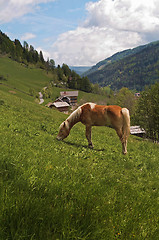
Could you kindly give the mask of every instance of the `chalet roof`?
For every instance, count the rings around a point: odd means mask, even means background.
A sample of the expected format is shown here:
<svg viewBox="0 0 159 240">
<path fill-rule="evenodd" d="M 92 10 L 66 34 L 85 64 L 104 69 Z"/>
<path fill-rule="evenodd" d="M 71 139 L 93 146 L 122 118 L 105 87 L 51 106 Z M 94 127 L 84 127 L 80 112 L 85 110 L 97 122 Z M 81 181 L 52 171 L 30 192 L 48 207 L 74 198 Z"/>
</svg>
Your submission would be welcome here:
<svg viewBox="0 0 159 240">
<path fill-rule="evenodd" d="M 60 96 L 59 98 L 58 98 L 53 102 L 63 102 Z"/>
<path fill-rule="evenodd" d="M 66 102 L 54 102 L 55 103 L 51 104 L 57 108 L 64 107 L 69 107 L 70 105 Z"/>
<path fill-rule="evenodd" d="M 74 96 L 78 96 L 78 91 L 63 91 L 65 92 L 60 92 L 60 95 L 63 96 L 73 97 Z"/>
<path fill-rule="evenodd" d="M 144 129 L 142 128 L 139 127 L 141 126 L 131 126 L 130 129 L 130 133 L 133 134 L 141 134 L 146 133 Z"/>
</svg>

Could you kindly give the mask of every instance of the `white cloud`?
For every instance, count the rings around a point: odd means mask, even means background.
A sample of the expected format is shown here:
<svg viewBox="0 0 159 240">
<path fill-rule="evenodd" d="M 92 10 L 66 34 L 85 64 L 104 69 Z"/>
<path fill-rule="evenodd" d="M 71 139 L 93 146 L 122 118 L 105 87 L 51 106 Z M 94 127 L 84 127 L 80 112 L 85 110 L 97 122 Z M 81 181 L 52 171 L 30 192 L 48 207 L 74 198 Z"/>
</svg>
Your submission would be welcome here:
<svg viewBox="0 0 159 240">
<path fill-rule="evenodd" d="M 56 0 L 24 0 L 26 1 L 20 0 L 0 0 L 0 24 L 2 23 L 6 23 L 11 21 L 12 20 L 16 18 L 18 18 L 30 12 L 33 12 L 38 5 L 38 4 L 43 3 L 52 2 Z"/>
<path fill-rule="evenodd" d="M 26 40 L 32 39 L 36 37 L 36 35 L 32 33 L 25 33 L 21 38 L 21 40 L 28 41 Z"/>
<path fill-rule="evenodd" d="M 102 27 L 109 26 L 119 30 L 138 31 L 136 32 L 147 31 L 151 31 L 156 29 L 159 25 L 159 11 L 157 11 L 155 15 L 155 13 L 157 5 L 159 6 L 158 0 L 144 1 L 146 0 L 116 0 L 112 1 L 108 0 L 100 0 L 100 1 L 93 3 L 91 3 L 91 2 L 87 4 L 87 11 L 89 12 L 89 16 L 87 20 L 85 22 L 85 26 L 93 26 L 91 25 Z"/>
<path fill-rule="evenodd" d="M 89 2 L 86 7 L 88 13 L 86 18 L 82 25 L 73 31 L 70 31 L 60 35 L 57 40 L 53 45 L 53 57 L 56 63 L 62 64 L 63 62 L 69 65 L 91 65 L 110 56 L 118 51 L 134 47 L 147 42 L 153 40 L 150 36 L 155 36 L 159 38 L 159 4 L 158 0 L 153 0 L 149 1 L 143 0 L 102 0 L 95 2 Z"/>
<path fill-rule="evenodd" d="M 74 31 L 70 31 L 61 35 L 57 40 L 55 44 L 53 44 L 53 51 L 54 57 L 56 62 L 62 63 L 66 63 L 69 65 L 92 65 L 105 58 L 109 56 L 114 52 L 120 51 L 125 49 L 130 48 L 135 44 L 141 43 L 141 38 L 139 34 L 135 32 L 127 32 L 127 33 L 113 29 L 109 28 L 90 27 L 88 28 L 79 27 Z"/>
<path fill-rule="evenodd" d="M 56 41 L 48 51 L 45 49 L 46 45 L 42 47 L 45 59 L 49 57 L 54 59 L 57 64 L 65 63 L 69 65 L 92 65 L 110 56 L 118 51 L 121 51 L 125 49 L 134 47 L 152 41 L 159 39 L 159 0 L 96 0 L 96 2 L 87 2 L 86 7 L 87 15 L 85 20 L 74 30 L 66 32 L 58 36 Z M 16 18 L 18 18 L 28 13 L 36 10 L 40 3 L 44 3 L 57 1 L 59 0 L 0 0 L 0 23 L 6 23 Z M 47 18 L 47 23 L 45 27 L 49 26 L 47 33 L 57 27 L 57 20 L 52 20 Z M 40 18 L 36 27 L 36 34 L 37 36 L 40 28 L 42 33 L 43 28 L 44 18 Z M 28 33 L 20 38 L 23 40 L 28 40 L 36 37 L 33 33 Z M 46 36 L 51 39 L 57 34 L 53 34 L 53 36 Z M 38 42 L 37 46 L 42 46 L 42 43 Z M 56 24 L 52 25 L 49 25 L 50 22 Z M 42 39 L 46 38 L 44 35 Z"/>
</svg>

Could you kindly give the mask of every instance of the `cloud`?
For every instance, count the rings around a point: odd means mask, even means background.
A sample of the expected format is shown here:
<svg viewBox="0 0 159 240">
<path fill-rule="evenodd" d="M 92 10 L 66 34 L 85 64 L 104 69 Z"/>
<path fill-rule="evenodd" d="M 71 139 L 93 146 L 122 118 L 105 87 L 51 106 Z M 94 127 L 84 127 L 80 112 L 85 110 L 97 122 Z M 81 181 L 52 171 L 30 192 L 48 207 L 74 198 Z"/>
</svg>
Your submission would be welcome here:
<svg viewBox="0 0 159 240">
<path fill-rule="evenodd" d="M 30 12 L 33 12 L 38 5 L 38 4 L 43 3 L 52 2 L 56 0 L 24 0 L 26 1 L 18 0 L 0 0 L 0 24 L 9 22 L 14 19 L 17 18 L 18 18 Z"/>
<path fill-rule="evenodd" d="M 26 40 L 32 39 L 36 37 L 36 35 L 32 33 L 25 33 L 21 38 L 21 40 L 28 41 Z"/>
<path fill-rule="evenodd" d="M 86 4 L 87 16 L 84 22 L 79 27 L 72 31 L 69 31 L 60 35 L 52 47 L 53 59 L 60 64 L 65 63 L 69 65 L 91 65 L 110 56 L 118 51 L 124 50 L 130 48 L 143 44 L 150 40 L 153 41 L 153 36 L 158 37 L 159 39 L 159 4 L 158 0 L 145 1 L 145 0 L 100 0 L 96 2 L 90 2 Z"/>
<path fill-rule="evenodd" d="M 156 11 L 156 7 L 159 6 L 158 0 L 144 1 L 146 0 L 116 0 L 112 1 L 108 0 L 103 0 L 93 3 L 88 3 L 86 7 L 89 14 L 89 16 L 85 22 L 85 26 L 97 26 L 102 27 L 109 26 L 119 30 L 134 31 L 138 32 L 145 31 L 154 31 L 159 25 L 159 11 Z"/>
<path fill-rule="evenodd" d="M 91 27 L 87 28 L 79 27 L 74 31 L 70 31 L 61 35 L 53 45 L 55 62 L 56 61 L 61 63 L 59 64 L 66 63 L 69 65 L 92 65 L 105 58 L 115 52 L 123 50 L 127 48 L 131 48 L 135 44 L 137 45 L 142 40 L 139 34 L 135 32 L 127 32 L 127 33 L 108 28 Z"/>
<path fill-rule="evenodd" d="M 61 24 L 62 19 L 58 20 L 48 16 L 35 15 L 23 17 L 23 22 L 26 18 L 26 22 L 32 19 L 34 23 L 31 30 L 26 30 L 27 33 L 21 37 L 21 40 L 28 40 L 37 37 L 33 34 L 30 31 L 35 32 L 37 36 L 39 32 L 39 40 L 36 38 L 36 46 L 42 46 L 40 39 L 43 38 L 44 45 L 42 50 L 45 58 L 53 58 L 57 64 L 65 63 L 69 65 L 93 65 L 117 52 L 159 39 L 159 0 L 95 0 L 97 1 L 87 3 L 85 9 L 87 14 L 85 19 L 82 23 L 80 20 L 80 25 L 75 29 L 71 31 L 68 31 L 59 35 L 52 46 L 48 46 L 52 40 L 48 39 L 55 39 L 55 35 L 59 33 L 65 24 Z M 59 0 L 0 0 L 0 24 L 9 22 L 14 19 L 35 11 L 38 9 L 40 3 L 44 3 L 57 1 Z M 71 24 L 72 29 L 76 26 L 72 23 Z M 52 36 L 49 35 L 52 31 L 54 29 Z M 47 38 L 48 42 L 46 45 L 46 39 Z M 33 31 L 33 27 L 37 30 Z M 36 21 L 33 20 L 36 16 Z M 45 31 L 43 27 L 45 24 Z M 35 46 L 35 40 L 33 45 Z M 70 12 L 73 11 L 71 8 Z"/>
</svg>

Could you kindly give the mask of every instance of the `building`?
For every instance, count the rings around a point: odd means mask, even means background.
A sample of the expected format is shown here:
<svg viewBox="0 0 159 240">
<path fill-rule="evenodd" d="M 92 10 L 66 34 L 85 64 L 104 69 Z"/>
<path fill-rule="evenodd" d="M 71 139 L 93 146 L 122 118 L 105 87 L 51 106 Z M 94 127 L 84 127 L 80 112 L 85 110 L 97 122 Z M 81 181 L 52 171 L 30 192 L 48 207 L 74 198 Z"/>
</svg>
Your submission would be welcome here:
<svg viewBox="0 0 159 240">
<path fill-rule="evenodd" d="M 140 93 L 135 93 L 135 97 L 140 97 Z"/>
<path fill-rule="evenodd" d="M 60 92 L 61 99 L 63 96 L 63 98 L 66 97 L 70 99 L 70 105 L 76 105 L 77 103 L 78 91 L 63 91 L 65 92 Z"/>
<path fill-rule="evenodd" d="M 144 136 L 146 132 L 145 131 L 142 127 L 141 129 L 140 126 L 131 126 L 130 129 L 130 134 L 133 135 L 139 136 L 142 137 Z"/>
<path fill-rule="evenodd" d="M 56 102 L 49 104 L 48 108 L 49 107 L 52 108 L 56 108 L 57 110 L 66 114 L 68 114 L 69 108 L 70 105 L 68 103 L 64 102 Z"/>
</svg>

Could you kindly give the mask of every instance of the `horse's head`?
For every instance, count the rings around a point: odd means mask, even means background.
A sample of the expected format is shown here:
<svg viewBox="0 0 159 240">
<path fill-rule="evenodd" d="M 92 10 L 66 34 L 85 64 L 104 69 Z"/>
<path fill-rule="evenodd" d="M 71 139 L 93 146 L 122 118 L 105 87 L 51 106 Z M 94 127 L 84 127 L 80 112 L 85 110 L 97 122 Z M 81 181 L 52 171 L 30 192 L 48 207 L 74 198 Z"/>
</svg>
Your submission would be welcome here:
<svg viewBox="0 0 159 240">
<path fill-rule="evenodd" d="M 68 123 L 65 121 L 60 125 L 59 132 L 56 138 L 59 140 L 63 140 L 64 139 L 68 136 L 70 131 L 69 130 Z"/>
</svg>

